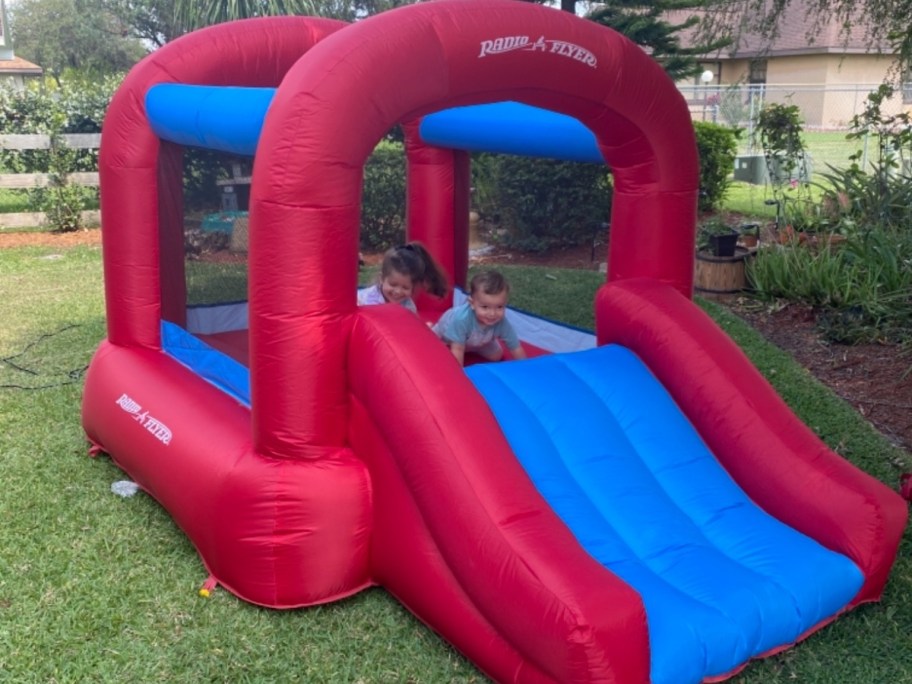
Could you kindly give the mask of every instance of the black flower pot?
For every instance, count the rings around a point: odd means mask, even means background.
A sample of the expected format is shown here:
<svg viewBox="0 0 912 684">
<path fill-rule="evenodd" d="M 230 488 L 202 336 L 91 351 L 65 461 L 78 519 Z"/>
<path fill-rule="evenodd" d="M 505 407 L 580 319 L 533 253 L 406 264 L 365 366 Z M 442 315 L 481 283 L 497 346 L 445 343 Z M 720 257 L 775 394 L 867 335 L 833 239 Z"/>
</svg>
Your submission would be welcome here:
<svg viewBox="0 0 912 684">
<path fill-rule="evenodd" d="M 738 238 L 738 234 L 735 230 L 730 233 L 725 234 L 709 235 L 708 240 L 710 249 L 713 255 L 721 257 L 734 256 Z"/>
</svg>

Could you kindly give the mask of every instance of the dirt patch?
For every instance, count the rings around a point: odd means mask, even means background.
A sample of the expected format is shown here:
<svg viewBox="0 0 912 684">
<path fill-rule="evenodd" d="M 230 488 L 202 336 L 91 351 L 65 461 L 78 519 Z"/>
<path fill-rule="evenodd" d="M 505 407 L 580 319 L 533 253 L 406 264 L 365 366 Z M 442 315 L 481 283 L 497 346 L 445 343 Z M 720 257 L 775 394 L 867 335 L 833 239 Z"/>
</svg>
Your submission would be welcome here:
<svg viewBox="0 0 912 684">
<path fill-rule="evenodd" d="M 79 246 L 93 246 L 101 244 L 101 229 L 88 229 L 71 232 L 0 232 L 0 249 L 32 246 L 37 247 L 56 247 L 65 248 Z"/>
<path fill-rule="evenodd" d="M 893 344 L 840 345 L 827 343 L 817 331 L 815 312 L 806 307 L 794 305 L 779 307 L 760 306 L 748 297 L 728 296 L 716 300 L 750 324 L 772 343 L 791 354 L 799 363 L 851 405 L 893 443 L 912 454 L 912 356 Z M 605 245 L 587 246 L 557 250 L 545 254 L 527 254 L 491 249 L 473 252 L 472 264 L 529 265 L 596 270 L 606 257 Z M 92 229 L 68 233 L 37 232 L 21 233 L 0 233 L 0 248 L 35 246 L 64 248 L 82 245 L 101 245 L 101 230 Z M 365 254 L 363 259 L 370 265 L 378 263 L 381 255 Z M 239 258 L 226 252 L 225 258 Z"/>
<path fill-rule="evenodd" d="M 817 329 L 815 312 L 808 306 L 788 305 L 780 308 L 758 306 L 756 301 L 743 297 L 732 297 L 720 302 L 746 321 L 772 343 L 790 353 L 799 363 L 851 405 L 894 444 L 912 454 L 912 355 L 895 344 L 863 344 L 849 345 L 830 343 L 824 340 Z"/>
</svg>

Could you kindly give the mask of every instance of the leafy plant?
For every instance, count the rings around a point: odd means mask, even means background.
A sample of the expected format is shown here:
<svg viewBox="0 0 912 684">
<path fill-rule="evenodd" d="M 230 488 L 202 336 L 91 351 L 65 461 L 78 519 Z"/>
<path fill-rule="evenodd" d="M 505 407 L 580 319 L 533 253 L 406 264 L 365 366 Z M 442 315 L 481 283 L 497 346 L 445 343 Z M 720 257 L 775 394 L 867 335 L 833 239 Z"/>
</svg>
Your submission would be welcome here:
<svg viewBox="0 0 912 684">
<path fill-rule="evenodd" d="M 114 92 L 121 81 L 122 76 L 111 76 L 88 83 L 64 83 L 58 88 L 49 83 L 30 83 L 26 88 L 19 90 L 6 86 L 0 86 L 0 130 L 7 134 L 97 133 L 101 131 L 104 114 Z M 13 173 L 45 173 L 49 171 L 51 153 L 45 150 L 0 150 L 0 169 Z M 78 150 L 71 161 L 71 172 L 97 170 L 97 150 Z"/>
<path fill-rule="evenodd" d="M 754 133 L 763 149 L 768 173 L 775 197 L 781 200 L 786 189 L 800 190 L 800 185 L 792 182 L 809 176 L 807 165 L 808 155 L 802 136 L 803 126 L 800 110 L 797 105 L 788 105 L 777 103 L 769 103 L 758 114 Z"/>
<path fill-rule="evenodd" d="M 838 169 L 830 166 L 828 172 L 822 173 L 824 195 L 823 210 L 844 232 L 863 231 L 874 225 L 907 231 L 912 222 L 912 175 L 909 170 L 912 159 L 912 119 L 906 111 L 891 115 L 882 114 L 882 103 L 893 95 L 893 87 L 885 85 L 869 95 L 864 112 L 852 119 L 853 131 L 846 136 L 848 140 L 869 138 L 877 140 L 877 154 L 867 169 L 861 167 L 862 151 L 850 155 L 851 165 L 848 169 Z"/>
<path fill-rule="evenodd" d="M 905 172 L 912 160 L 912 116 L 907 110 L 888 115 L 883 113 L 883 104 L 895 96 L 895 86 L 884 82 L 876 90 L 868 94 L 863 112 L 853 117 L 851 121 L 852 132 L 846 136 L 847 140 L 858 140 L 874 134 L 877 141 L 877 159 L 874 163 L 876 169 L 885 172 L 889 170 Z M 862 159 L 863 151 L 860 150 L 849 157 L 856 165 Z"/>
<path fill-rule="evenodd" d="M 875 228 L 851 237 L 838 248 L 811 249 L 803 246 L 789 245 L 760 251 L 748 268 L 748 280 L 758 297 L 769 300 L 781 298 L 810 305 L 821 311 L 821 326 L 829 339 L 839 342 L 852 342 L 888 339 L 903 342 L 912 338 L 912 237 L 881 228 Z"/>
<path fill-rule="evenodd" d="M 38 211 L 46 213 L 48 222 L 59 232 L 69 232 L 84 228 L 81 213 L 87 201 L 94 197 L 95 190 L 69 182 L 69 174 L 75 170 L 78 151 L 67 146 L 59 132 L 51 133 L 50 140 L 48 179 L 48 186 L 34 189 L 30 194 L 30 204 Z"/>
<path fill-rule="evenodd" d="M 709 251 L 718 238 L 724 236 L 737 236 L 737 231 L 733 225 L 723 216 L 719 215 L 714 215 L 704 220 L 699 224 L 697 232 L 697 247 L 698 251 Z"/>
<path fill-rule="evenodd" d="M 700 163 L 700 192 L 698 206 L 699 210 L 704 212 L 716 210 L 721 204 L 731 182 L 741 130 L 711 123 L 696 121 L 694 125 Z"/>
<path fill-rule="evenodd" d="M 522 157 L 479 155 L 481 163 L 475 164 L 473 182 L 476 189 L 476 207 L 483 216 L 499 216 L 500 229 L 495 238 L 512 247 L 526 251 L 544 251 L 553 247 L 585 244 L 603 231 L 603 223 L 609 218 L 611 203 L 611 186 L 607 167 L 602 164 L 588 164 Z"/>
<path fill-rule="evenodd" d="M 361 244 L 364 249 L 373 250 L 382 250 L 403 241 L 405 226 L 405 199 L 406 195 L 405 174 L 405 158 L 402 144 L 384 141 L 377 146 L 365 165 L 361 217 Z"/>
</svg>

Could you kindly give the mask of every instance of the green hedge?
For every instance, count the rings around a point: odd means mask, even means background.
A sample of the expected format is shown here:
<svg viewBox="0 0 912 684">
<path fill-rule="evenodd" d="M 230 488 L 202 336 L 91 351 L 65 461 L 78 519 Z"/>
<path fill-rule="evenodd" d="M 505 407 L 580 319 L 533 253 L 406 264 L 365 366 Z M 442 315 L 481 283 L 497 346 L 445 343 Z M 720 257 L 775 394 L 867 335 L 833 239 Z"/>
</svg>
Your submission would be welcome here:
<svg viewBox="0 0 912 684">
<path fill-rule="evenodd" d="M 361 214 L 361 244 L 363 249 L 372 250 L 383 250 L 404 240 L 406 196 L 405 165 L 405 155 L 402 144 L 397 142 L 382 141 L 375 149 L 365 164 Z"/>
<path fill-rule="evenodd" d="M 492 238 L 512 247 L 527 251 L 542 251 L 558 246 L 570 246 L 590 242 L 596 234 L 601 234 L 610 215 L 612 193 L 608 168 L 602 164 L 566 162 L 525 157 L 478 154 L 473 157 L 473 181 L 475 189 L 475 207 L 493 230 Z"/>
<path fill-rule="evenodd" d="M 698 204 L 699 211 L 706 212 L 717 210 L 720 206 L 731 182 L 737 151 L 737 145 L 741 130 L 713 123 L 695 121 L 694 125 L 700 163 L 700 192 Z"/>
</svg>

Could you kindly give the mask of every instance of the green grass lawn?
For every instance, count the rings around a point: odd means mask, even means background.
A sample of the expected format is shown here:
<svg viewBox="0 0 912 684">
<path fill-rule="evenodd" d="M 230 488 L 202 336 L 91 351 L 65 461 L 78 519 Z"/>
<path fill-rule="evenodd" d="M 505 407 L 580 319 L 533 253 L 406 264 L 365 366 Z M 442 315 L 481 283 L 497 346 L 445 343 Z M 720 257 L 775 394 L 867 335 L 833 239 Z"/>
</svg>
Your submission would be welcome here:
<svg viewBox="0 0 912 684">
<path fill-rule="evenodd" d="M 96 247 L 55 252 L 47 249 L 0 250 L 0 482 L 0 682 L 254 682 L 401 683 L 482 682 L 485 677 L 379 588 L 341 602 L 312 609 L 273 611 L 245 604 L 220 588 L 205 600 L 196 593 L 207 574 L 191 544 L 165 511 L 145 493 L 124 499 L 110 493 L 111 483 L 126 477 L 106 457 L 88 458 L 79 418 L 83 370 L 105 332 L 100 253 Z M 803 683 L 847 684 L 912 682 L 912 564 L 907 534 L 883 602 L 858 608 L 786 653 L 750 665 L 734 682 L 738 684 Z M 867 471 L 892 486 L 909 463 L 850 408 L 742 322 L 711 303 L 704 306 L 740 344 L 796 411 L 826 442 Z M 514 286 L 514 305 L 589 328 L 592 324 L 591 297 L 602 277 L 592 272 L 503 267 Z"/>
<path fill-rule="evenodd" d="M 868 139 L 866 148 L 864 140 L 847 140 L 846 136 L 850 131 L 804 131 L 801 136 L 806 148 L 811 156 L 811 166 L 812 173 L 816 174 L 827 171 L 827 166 L 831 165 L 841 169 L 849 166 L 849 156 L 857 152 L 862 152 L 866 150 L 869 159 L 876 153 L 877 145 L 877 139 L 873 136 Z M 762 149 L 755 145 L 751 147 L 745 134 L 740 141 L 739 154 L 763 154 Z"/>
<path fill-rule="evenodd" d="M 0 189 L 0 213 L 13 213 L 30 211 L 27 193 L 25 190 L 10 189 Z"/>
</svg>

